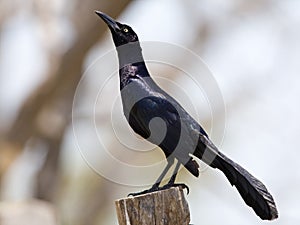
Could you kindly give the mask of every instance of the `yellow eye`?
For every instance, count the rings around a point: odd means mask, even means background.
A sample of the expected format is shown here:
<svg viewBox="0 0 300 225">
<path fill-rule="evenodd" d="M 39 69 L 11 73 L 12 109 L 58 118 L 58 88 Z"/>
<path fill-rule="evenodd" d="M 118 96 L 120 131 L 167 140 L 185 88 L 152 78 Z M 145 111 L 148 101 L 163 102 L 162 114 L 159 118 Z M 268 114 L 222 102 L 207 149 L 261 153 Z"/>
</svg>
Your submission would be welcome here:
<svg viewBox="0 0 300 225">
<path fill-rule="evenodd" d="M 123 31 L 127 33 L 129 30 L 126 28 L 124 28 Z"/>
</svg>

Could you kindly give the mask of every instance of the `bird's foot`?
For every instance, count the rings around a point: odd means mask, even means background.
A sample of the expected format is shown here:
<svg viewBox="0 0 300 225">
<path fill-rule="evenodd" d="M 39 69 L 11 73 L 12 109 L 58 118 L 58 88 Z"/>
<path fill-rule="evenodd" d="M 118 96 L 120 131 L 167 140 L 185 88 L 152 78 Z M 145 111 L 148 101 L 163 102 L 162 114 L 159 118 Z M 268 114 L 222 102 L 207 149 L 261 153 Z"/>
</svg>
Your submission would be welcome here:
<svg viewBox="0 0 300 225">
<path fill-rule="evenodd" d="M 149 189 L 139 192 L 134 193 L 130 193 L 127 195 L 128 197 L 131 196 L 136 196 L 149 193 L 157 191 L 164 190 L 174 187 L 182 187 L 180 188 L 185 189 L 187 190 L 187 194 L 189 194 L 189 188 L 186 184 L 182 183 L 172 183 L 174 184 L 169 183 L 165 185 L 161 187 L 160 187 L 156 185 L 153 186 Z"/>
<path fill-rule="evenodd" d="M 149 193 L 157 191 L 158 191 L 162 188 L 158 188 L 160 187 L 156 185 L 153 185 L 151 188 L 140 192 L 133 193 L 129 193 L 127 196 L 127 197 L 132 196 L 136 196 Z"/>
<path fill-rule="evenodd" d="M 163 190 L 168 189 L 174 187 L 182 187 L 180 188 L 185 189 L 187 190 L 187 194 L 189 194 L 189 188 L 186 184 L 182 183 L 175 183 L 171 184 L 173 183 L 169 183 L 160 188 L 160 190 Z"/>
</svg>

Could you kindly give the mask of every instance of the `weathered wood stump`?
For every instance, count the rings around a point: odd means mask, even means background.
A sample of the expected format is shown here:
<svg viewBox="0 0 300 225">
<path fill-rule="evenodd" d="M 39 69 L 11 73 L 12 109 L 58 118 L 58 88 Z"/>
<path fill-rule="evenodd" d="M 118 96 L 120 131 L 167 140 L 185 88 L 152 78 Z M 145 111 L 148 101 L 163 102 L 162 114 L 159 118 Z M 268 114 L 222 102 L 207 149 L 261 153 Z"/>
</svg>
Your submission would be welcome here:
<svg viewBox="0 0 300 225">
<path fill-rule="evenodd" d="M 190 215 L 187 201 L 186 200 L 182 188 L 178 187 L 174 187 L 169 189 L 150 193 L 133 197 L 129 197 L 115 201 L 118 220 L 120 225 L 188 225 L 190 221 Z"/>
</svg>

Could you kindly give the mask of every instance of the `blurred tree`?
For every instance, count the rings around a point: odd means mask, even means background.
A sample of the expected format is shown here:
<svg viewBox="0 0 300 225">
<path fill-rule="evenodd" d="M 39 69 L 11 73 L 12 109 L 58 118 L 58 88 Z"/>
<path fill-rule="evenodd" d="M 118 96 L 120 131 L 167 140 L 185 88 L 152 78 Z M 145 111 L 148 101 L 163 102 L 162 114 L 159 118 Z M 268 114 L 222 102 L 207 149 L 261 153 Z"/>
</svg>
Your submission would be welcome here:
<svg viewBox="0 0 300 225">
<path fill-rule="evenodd" d="M 55 52 L 50 49 L 48 53 L 49 65 L 49 71 L 47 71 L 47 79 L 30 95 L 21 108 L 15 121 L 9 131 L 5 134 L 0 143 L 1 154 L 0 181 L 3 174 L 12 163 L 17 156 L 21 153 L 26 143 L 30 140 L 33 145 L 37 141 L 42 141 L 46 146 L 48 153 L 44 165 L 39 173 L 36 197 L 49 201 L 53 201 L 58 183 L 58 160 L 62 142 L 66 128 L 70 122 L 73 97 L 77 85 L 81 78 L 82 72 L 82 67 L 87 53 L 99 40 L 103 36 L 106 26 L 100 22 L 94 14 L 94 10 L 101 9 L 116 18 L 126 7 L 130 2 L 129 0 L 119 1 L 109 1 L 89 0 L 87 1 L 76 1 L 75 6 L 71 7 L 70 20 L 74 27 L 76 35 L 66 52 Z M 47 21 L 42 18 L 47 8 L 47 2 L 37 0 L 34 12 L 40 18 L 40 21 Z M 5 18 L 0 12 L 0 27 Z"/>
</svg>

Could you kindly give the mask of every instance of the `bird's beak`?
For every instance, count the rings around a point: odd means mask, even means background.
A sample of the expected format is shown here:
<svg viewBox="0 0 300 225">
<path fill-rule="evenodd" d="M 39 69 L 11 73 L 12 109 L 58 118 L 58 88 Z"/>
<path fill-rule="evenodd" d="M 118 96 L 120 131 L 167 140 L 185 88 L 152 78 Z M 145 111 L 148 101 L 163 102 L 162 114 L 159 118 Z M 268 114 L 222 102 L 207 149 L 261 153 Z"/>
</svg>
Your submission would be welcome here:
<svg viewBox="0 0 300 225">
<path fill-rule="evenodd" d="M 108 26 L 108 27 L 114 31 L 116 31 L 120 30 L 120 28 L 114 19 L 113 19 L 107 15 L 99 11 L 95 11 L 95 12 L 100 18 L 104 20 L 104 21 Z"/>
</svg>

